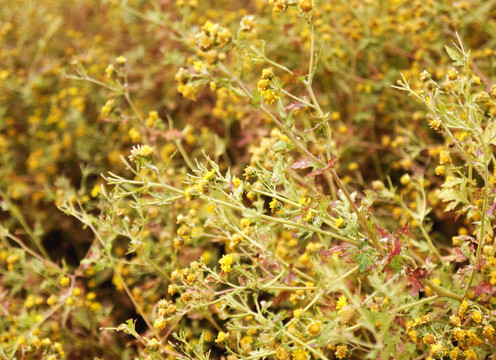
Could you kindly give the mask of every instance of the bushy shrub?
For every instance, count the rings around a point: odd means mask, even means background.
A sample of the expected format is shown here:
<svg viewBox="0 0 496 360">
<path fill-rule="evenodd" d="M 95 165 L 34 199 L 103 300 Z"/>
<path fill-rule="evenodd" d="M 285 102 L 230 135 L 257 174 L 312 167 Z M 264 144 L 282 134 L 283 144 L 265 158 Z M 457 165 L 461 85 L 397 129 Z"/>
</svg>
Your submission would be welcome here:
<svg viewBox="0 0 496 360">
<path fill-rule="evenodd" d="M 0 352 L 4 358 L 291 359 L 415 359 L 480 359 L 493 357 L 496 268 L 494 245 L 496 110 L 494 78 L 494 2 L 258 0 L 252 1 L 113 1 L 37 2 L 26 0 L 4 6 L 5 20 L 0 23 L 1 59 L 0 107 L 1 285 Z"/>
</svg>

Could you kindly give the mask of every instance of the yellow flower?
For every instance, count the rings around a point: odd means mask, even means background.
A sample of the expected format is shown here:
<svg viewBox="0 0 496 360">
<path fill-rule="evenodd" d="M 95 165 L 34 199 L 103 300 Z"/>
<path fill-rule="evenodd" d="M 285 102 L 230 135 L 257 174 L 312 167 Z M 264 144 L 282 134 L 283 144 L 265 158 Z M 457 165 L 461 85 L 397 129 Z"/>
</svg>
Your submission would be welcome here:
<svg viewBox="0 0 496 360">
<path fill-rule="evenodd" d="M 257 84 L 257 88 L 259 92 L 260 93 L 261 93 L 267 90 L 269 85 L 269 80 L 267 79 L 260 79 Z"/>
<path fill-rule="evenodd" d="M 203 61 L 194 61 L 193 63 L 193 67 L 196 72 L 199 73 L 203 72 L 205 68 L 205 65 Z"/>
<path fill-rule="evenodd" d="M 485 336 L 490 340 L 492 340 L 493 336 L 494 336 L 495 330 L 493 326 L 489 325 L 484 327 L 483 334 Z"/>
<path fill-rule="evenodd" d="M 226 254 L 228 255 L 223 255 L 223 256 L 219 261 L 219 263 L 221 266 L 222 271 L 226 273 L 230 273 L 232 270 L 231 266 L 232 266 L 233 261 L 233 257 L 232 254 Z"/>
<path fill-rule="evenodd" d="M 65 277 L 61 278 L 60 283 L 61 286 L 66 287 L 70 285 L 70 278 L 63 276 Z"/>
<path fill-rule="evenodd" d="M 322 329 L 322 324 L 320 321 L 316 321 L 312 323 L 307 327 L 307 333 L 311 336 L 315 336 L 319 335 Z"/>
<path fill-rule="evenodd" d="M 102 107 L 101 112 L 103 116 L 107 116 L 111 113 L 112 109 L 111 105 L 107 104 L 106 104 Z"/>
<path fill-rule="evenodd" d="M 461 322 L 461 320 L 458 316 L 454 315 L 451 315 L 450 319 L 450 323 L 455 326 L 460 326 Z"/>
<path fill-rule="evenodd" d="M 262 70 L 262 79 L 270 79 L 274 77 L 274 73 L 272 68 L 270 67 L 271 68 L 266 68 Z"/>
<path fill-rule="evenodd" d="M 447 164 L 451 162 L 451 158 L 450 157 L 449 152 L 448 152 L 444 150 L 440 152 L 440 164 L 442 165 Z"/>
<path fill-rule="evenodd" d="M 453 333 L 454 338 L 458 341 L 460 341 L 464 339 L 466 334 L 465 331 L 459 328 L 456 328 Z"/>
<path fill-rule="evenodd" d="M 314 5 L 312 0 L 300 0 L 299 5 L 299 9 L 303 12 L 309 12 L 313 9 Z"/>
<path fill-rule="evenodd" d="M 434 355 L 439 354 L 443 354 L 445 350 L 444 346 L 439 342 L 438 342 L 434 344 L 433 344 L 430 349 L 430 354 L 434 356 Z"/>
<path fill-rule="evenodd" d="M 235 177 L 234 176 L 233 183 L 234 187 L 237 188 L 241 185 L 242 181 L 239 178 Z"/>
<path fill-rule="evenodd" d="M 229 333 L 226 333 L 222 331 L 220 332 L 219 332 L 216 340 L 214 341 L 218 343 L 226 341 L 229 339 L 230 335 Z"/>
<path fill-rule="evenodd" d="M 447 75 L 449 80 L 456 80 L 458 76 L 458 74 L 456 70 L 454 69 L 450 69 L 452 70 L 448 71 Z"/>
<path fill-rule="evenodd" d="M 310 262 L 310 257 L 308 253 L 306 252 L 300 256 L 299 261 L 303 266 L 307 266 Z"/>
<path fill-rule="evenodd" d="M 435 341 L 435 337 L 431 334 L 427 334 L 423 337 L 423 341 L 426 345 L 430 345 L 434 344 Z"/>
<path fill-rule="evenodd" d="M 411 180 L 411 178 L 409 174 L 407 173 L 403 175 L 400 179 L 401 184 L 403 185 L 407 185 Z"/>
<path fill-rule="evenodd" d="M 100 192 L 101 188 L 101 185 L 97 184 L 92 188 L 91 195 L 91 197 L 97 197 Z"/>
<path fill-rule="evenodd" d="M 240 23 L 240 27 L 242 31 L 249 32 L 250 32 L 254 29 L 256 24 L 255 19 L 256 18 L 252 15 L 245 15 L 242 19 Z"/>
<path fill-rule="evenodd" d="M 47 300 L 47 305 L 50 305 L 48 306 L 53 307 L 57 302 L 57 297 L 55 295 L 51 295 Z"/>
<path fill-rule="evenodd" d="M 160 341 L 155 338 L 151 338 L 153 339 L 149 340 L 146 347 L 147 351 L 151 352 L 155 352 L 159 350 L 160 344 L 161 344 Z"/>
<path fill-rule="evenodd" d="M 477 360 L 478 358 L 478 357 L 474 350 L 470 349 L 463 351 L 463 355 L 464 355 L 466 360 Z"/>
<path fill-rule="evenodd" d="M 143 160 L 148 161 L 149 159 L 150 161 L 153 156 L 153 148 L 147 145 L 139 145 L 137 146 L 132 148 L 131 153 L 130 157 L 129 155 L 129 160 L 134 163 L 138 160 Z"/>
<path fill-rule="evenodd" d="M 444 176 L 446 173 L 446 167 L 442 165 L 440 165 L 436 167 L 435 171 L 436 175 L 440 176 Z"/>
<path fill-rule="evenodd" d="M 343 226 L 344 222 L 344 221 L 341 217 L 337 217 L 339 218 L 335 219 L 334 224 L 337 228 L 341 228 Z"/>
<path fill-rule="evenodd" d="M 204 179 L 208 181 L 212 179 L 212 178 L 215 174 L 215 170 L 213 169 L 211 170 L 206 173 L 205 172 Z"/>
<path fill-rule="evenodd" d="M 416 330 L 413 329 L 407 332 L 409 336 L 412 341 L 417 342 L 418 340 L 418 334 Z"/>
<path fill-rule="evenodd" d="M 111 64 L 110 66 L 109 64 L 105 70 L 106 75 L 107 77 L 111 77 L 114 71 L 114 66 Z"/>
<path fill-rule="evenodd" d="M 459 355 L 459 349 L 456 347 L 454 348 L 450 351 L 450 358 L 453 359 L 457 359 Z"/>
<path fill-rule="evenodd" d="M 275 211 L 277 211 L 279 206 L 281 205 L 279 203 L 274 197 L 270 203 L 269 202 L 269 207 L 270 207 L 272 214 Z"/>
<path fill-rule="evenodd" d="M 309 354 L 305 351 L 302 349 L 298 349 L 292 353 L 292 356 L 293 360 L 305 360 L 307 359 Z"/>
<path fill-rule="evenodd" d="M 301 309 L 295 309 L 293 313 L 294 318 L 300 319 L 303 314 L 303 309 L 299 308 Z"/>
<path fill-rule="evenodd" d="M 135 143 L 140 141 L 141 139 L 141 135 L 139 131 L 134 127 L 132 127 L 128 132 L 129 137 L 130 135 L 131 141 Z"/>
<path fill-rule="evenodd" d="M 186 98 L 196 101 L 196 93 L 197 93 L 199 89 L 189 84 L 179 84 L 177 88 L 177 91 L 182 94 L 183 97 Z"/>
<path fill-rule="evenodd" d="M 338 300 L 337 302 L 336 309 L 339 310 L 343 309 L 346 306 L 347 302 L 347 297 L 344 295 L 342 295 Z"/>
<path fill-rule="evenodd" d="M 467 301 L 465 300 L 463 300 L 458 311 L 458 315 L 462 318 L 463 318 L 465 313 L 468 308 L 469 305 Z"/>
<path fill-rule="evenodd" d="M 160 330 L 164 329 L 166 327 L 167 323 L 165 319 L 161 317 L 159 318 L 157 318 L 154 323 L 154 328 Z"/>
<path fill-rule="evenodd" d="M 477 323 L 481 323 L 482 319 L 483 318 L 481 313 L 479 311 L 475 311 L 473 312 L 471 317 L 473 321 Z"/>
<path fill-rule="evenodd" d="M 207 34 L 213 37 L 215 37 L 217 34 L 218 29 L 219 31 L 220 26 L 217 24 L 209 20 L 208 19 L 202 27 L 201 30 Z"/>
<path fill-rule="evenodd" d="M 341 346 L 337 346 L 335 353 L 335 354 L 338 359 L 342 359 L 345 358 L 348 352 L 347 345 L 339 345 Z"/>
<path fill-rule="evenodd" d="M 126 63 L 127 59 L 123 56 L 122 55 L 120 56 L 117 58 L 116 57 L 116 61 L 117 63 L 122 65 Z"/>
<path fill-rule="evenodd" d="M 266 103 L 271 104 L 272 104 L 276 101 L 275 100 L 279 98 L 279 96 L 272 90 L 264 90 L 266 91 L 262 91 L 261 93 L 264 97 Z"/>
<path fill-rule="evenodd" d="M 357 163 L 355 162 L 351 162 L 350 164 L 349 162 L 348 169 L 351 171 L 356 171 L 359 167 Z"/>
<path fill-rule="evenodd" d="M 222 28 L 219 32 L 217 38 L 220 47 L 222 47 L 230 43 L 232 35 L 230 30 L 225 28 Z"/>
</svg>

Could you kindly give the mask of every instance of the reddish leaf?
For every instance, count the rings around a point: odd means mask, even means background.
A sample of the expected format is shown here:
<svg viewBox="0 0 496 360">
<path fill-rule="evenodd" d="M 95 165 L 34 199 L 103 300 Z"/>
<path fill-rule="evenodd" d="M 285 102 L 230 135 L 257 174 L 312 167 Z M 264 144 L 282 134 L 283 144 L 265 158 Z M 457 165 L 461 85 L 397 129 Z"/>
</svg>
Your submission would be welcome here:
<svg viewBox="0 0 496 360">
<path fill-rule="evenodd" d="M 181 139 L 182 137 L 182 133 L 180 130 L 176 129 L 172 128 L 174 129 L 171 129 L 162 133 L 163 138 L 168 141 L 169 141 L 174 138 L 175 139 Z"/>
<path fill-rule="evenodd" d="M 422 291 L 426 290 L 424 285 L 421 281 L 421 279 L 426 278 L 428 273 L 426 269 L 422 269 L 418 268 L 415 270 L 410 269 L 412 268 L 406 268 L 407 275 L 407 279 L 410 284 L 413 288 L 415 292 Z"/>
<path fill-rule="evenodd" d="M 486 215 L 494 215 L 496 208 L 496 200 L 495 200 L 490 208 L 486 211 Z"/>
<path fill-rule="evenodd" d="M 398 237 L 397 236 L 393 244 L 393 245 L 388 247 L 388 262 L 386 263 L 390 264 L 393 258 L 401 253 L 401 249 L 402 243 L 401 239 Z"/>
<path fill-rule="evenodd" d="M 335 164 L 339 157 L 333 156 L 327 165 L 322 168 L 318 169 L 313 171 L 307 175 L 307 178 L 310 178 L 320 174 L 325 171 L 329 169 L 334 167 Z"/>
<path fill-rule="evenodd" d="M 489 295 L 492 296 L 496 291 L 496 290 L 493 290 L 493 285 L 486 281 L 482 281 L 478 286 L 474 287 L 473 288 L 475 296 L 477 297 L 482 294 L 484 293 Z"/>
<path fill-rule="evenodd" d="M 296 162 L 291 165 L 291 168 L 294 169 L 304 169 L 309 167 L 311 163 L 311 160 L 309 159 L 305 159 Z"/>
<path fill-rule="evenodd" d="M 283 291 L 279 293 L 279 295 L 272 299 L 273 305 L 275 307 L 277 307 L 283 300 L 287 300 L 290 296 L 291 292 L 289 291 Z"/>
<path fill-rule="evenodd" d="M 287 112 L 291 112 L 289 111 L 300 109 L 306 107 L 306 105 L 298 101 L 293 103 L 292 103 L 285 107 L 284 110 Z"/>
<path fill-rule="evenodd" d="M 410 234 L 410 232 L 409 227 L 407 222 L 400 230 L 400 234 L 401 233 L 408 237 Z"/>
<path fill-rule="evenodd" d="M 476 271 L 479 271 L 486 262 L 486 259 L 481 259 L 477 265 L 476 266 Z"/>
<path fill-rule="evenodd" d="M 374 226 L 376 233 L 378 233 L 381 238 L 385 238 L 390 239 L 391 237 L 391 235 L 387 230 L 379 228 L 374 222 Z"/>
<path fill-rule="evenodd" d="M 328 249 L 324 249 L 317 251 L 321 257 L 325 258 L 326 259 L 333 255 L 334 253 L 338 253 L 342 252 L 346 249 L 347 245 L 335 245 Z"/>
<path fill-rule="evenodd" d="M 291 284 L 297 277 L 295 273 L 292 270 L 294 266 L 294 264 L 290 264 L 289 267 L 288 275 L 284 278 L 283 282 L 287 284 Z"/>
<path fill-rule="evenodd" d="M 466 260 L 467 260 L 467 258 L 462 252 L 460 248 L 455 248 L 451 251 L 452 255 L 442 256 L 441 259 L 444 262 L 462 262 Z"/>
<path fill-rule="evenodd" d="M 311 128 L 310 128 L 306 130 L 305 129 L 305 133 L 309 133 L 317 129 L 323 125 L 321 123 L 317 123 L 316 125 Z"/>
<path fill-rule="evenodd" d="M 205 278 L 205 282 L 208 283 L 215 283 L 213 282 L 217 283 L 216 277 L 215 279 L 213 276 L 208 276 Z"/>
</svg>

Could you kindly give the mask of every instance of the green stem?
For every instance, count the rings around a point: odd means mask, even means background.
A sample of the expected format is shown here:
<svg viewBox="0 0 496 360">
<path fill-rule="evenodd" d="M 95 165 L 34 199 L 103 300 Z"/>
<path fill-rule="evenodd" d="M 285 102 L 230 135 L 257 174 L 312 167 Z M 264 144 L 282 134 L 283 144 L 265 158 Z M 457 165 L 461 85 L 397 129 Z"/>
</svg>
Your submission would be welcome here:
<svg viewBox="0 0 496 360">
<path fill-rule="evenodd" d="M 31 240 L 38 249 L 45 259 L 51 262 L 51 259 L 47 251 L 43 245 L 41 240 L 30 227 L 25 219 L 23 215 L 16 205 L 11 202 L 3 191 L 0 191 L 0 196 L 6 204 L 9 211 L 13 217 L 17 219 L 17 220 Z"/>
<path fill-rule="evenodd" d="M 421 279 L 421 282 L 428 286 L 441 297 L 446 297 L 461 301 L 463 300 L 464 296 L 460 295 L 457 294 L 438 285 L 427 279 Z"/>
<path fill-rule="evenodd" d="M 181 141 L 176 139 L 173 139 L 174 142 L 180 153 L 187 165 L 191 170 L 195 170 L 196 168 L 193 163 L 187 152 L 185 150 L 181 143 Z"/>
<path fill-rule="evenodd" d="M 142 253 L 142 254 L 144 257 L 155 270 L 159 273 L 166 279 L 170 282 L 172 281 L 169 275 L 160 268 L 150 257 L 143 252 Z"/>
<path fill-rule="evenodd" d="M 412 307 L 423 304 L 428 303 L 437 299 L 441 296 L 437 294 L 430 297 L 422 299 L 418 301 L 412 303 L 406 304 L 397 308 L 396 311 L 398 313 Z"/>
</svg>

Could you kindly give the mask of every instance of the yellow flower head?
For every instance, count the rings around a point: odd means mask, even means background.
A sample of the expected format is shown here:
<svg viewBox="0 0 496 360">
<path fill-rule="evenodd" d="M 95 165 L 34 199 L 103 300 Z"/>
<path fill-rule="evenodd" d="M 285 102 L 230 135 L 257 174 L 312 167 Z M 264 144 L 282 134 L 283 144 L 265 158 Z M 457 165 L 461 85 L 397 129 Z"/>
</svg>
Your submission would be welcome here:
<svg viewBox="0 0 496 360">
<path fill-rule="evenodd" d="M 260 93 L 264 96 L 264 98 L 266 103 L 271 104 L 272 104 L 280 97 L 272 90 L 266 90 Z"/>
<path fill-rule="evenodd" d="M 482 319 L 483 319 L 482 315 L 479 311 L 475 311 L 473 312 L 471 317 L 473 321 L 477 323 L 481 323 Z"/>
<path fill-rule="evenodd" d="M 279 206 L 281 205 L 279 203 L 274 197 L 270 203 L 269 202 L 269 207 L 270 207 L 272 214 L 275 211 L 277 211 Z"/>
<path fill-rule="evenodd" d="M 266 68 L 262 70 L 262 74 L 261 78 L 264 79 L 269 79 L 269 80 L 273 78 L 274 77 L 274 73 L 272 68 L 270 67 L 271 68 Z"/>
<path fill-rule="evenodd" d="M 139 145 L 137 146 L 132 148 L 131 153 L 130 157 L 129 155 L 129 160 L 134 163 L 140 161 L 150 161 L 153 156 L 153 148 L 147 145 Z"/>
<path fill-rule="evenodd" d="M 126 63 L 127 59 L 123 56 L 122 55 L 120 56 L 117 58 L 116 57 L 116 61 L 117 63 L 122 65 Z"/>
<path fill-rule="evenodd" d="M 303 12 L 310 12 L 314 7 L 313 0 L 300 0 L 298 8 Z"/>
<path fill-rule="evenodd" d="M 204 179 L 208 181 L 212 179 L 212 178 L 215 174 L 215 170 L 213 169 L 211 170 L 206 173 L 205 172 Z"/>
<path fill-rule="evenodd" d="M 403 175 L 400 179 L 401 184 L 403 185 L 407 185 L 411 180 L 411 178 L 409 174 L 407 173 Z"/>
<path fill-rule="evenodd" d="M 335 219 L 334 224 L 337 228 L 341 228 L 344 224 L 344 219 L 341 217 L 337 217 L 339 218 Z"/>
<path fill-rule="evenodd" d="M 435 337 L 431 334 L 427 334 L 423 337 L 423 341 L 426 345 L 430 345 L 434 344 L 435 341 Z"/>
<path fill-rule="evenodd" d="M 455 326 L 460 326 L 461 322 L 461 320 L 458 316 L 454 315 L 451 315 L 450 318 L 450 323 Z"/>
<path fill-rule="evenodd" d="M 348 350 L 347 345 L 339 345 L 341 346 L 337 346 L 335 353 L 335 354 L 338 359 L 342 359 L 346 357 L 348 352 Z"/>
<path fill-rule="evenodd" d="M 226 273 L 230 273 L 232 270 L 231 265 L 232 267 L 233 259 L 233 255 L 231 254 L 226 254 L 228 255 L 223 255 L 223 256 L 219 261 L 219 263 L 221 266 L 222 271 Z"/>
<path fill-rule="evenodd" d="M 440 154 L 440 164 L 442 165 L 447 164 L 451 162 L 451 159 L 448 151 L 443 150 Z"/>
<path fill-rule="evenodd" d="M 320 321 L 316 321 L 312 323 L 307 327 L 307 333 L 311 336 L 315 336 L 319 335 L 322 329 L 322 324 Z"/>
<path fill-rule="evenodd" d="M 218 343 L 226 341 L 229 339 L 230 335 L 229 333 L 226 333 L 222 331 L 221 330 L 218 334 L 217 339 L 214 341 Z"/>
<path fill-rule="evenodd" d="M 346 306 L 347 302 L 347 297 L 344 295 L 342 295 L 338 300 L 337 302 L 336 309 L 339 310 L 343 309 Z"/>
<path fill-rule="evenodd" d="M 309 354 L 305 351 L 302 349 L 298 349 L 292 353 L 292 359 L 295 360 L 305 360 L 307 359 Z"/>
</svg>

